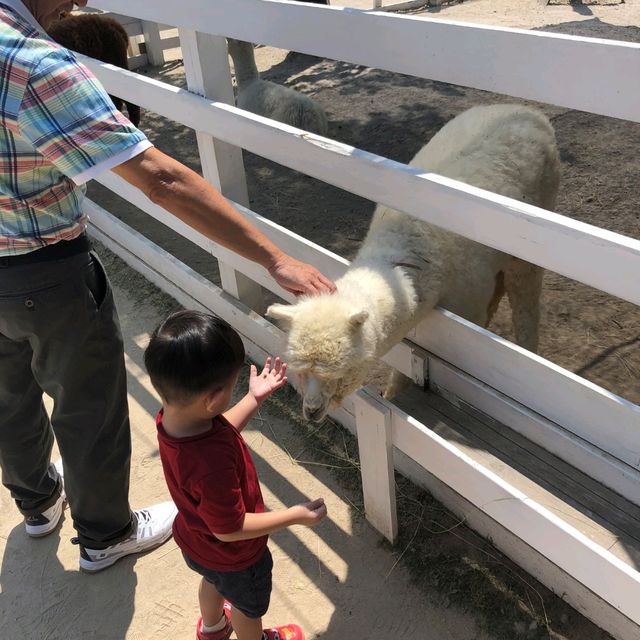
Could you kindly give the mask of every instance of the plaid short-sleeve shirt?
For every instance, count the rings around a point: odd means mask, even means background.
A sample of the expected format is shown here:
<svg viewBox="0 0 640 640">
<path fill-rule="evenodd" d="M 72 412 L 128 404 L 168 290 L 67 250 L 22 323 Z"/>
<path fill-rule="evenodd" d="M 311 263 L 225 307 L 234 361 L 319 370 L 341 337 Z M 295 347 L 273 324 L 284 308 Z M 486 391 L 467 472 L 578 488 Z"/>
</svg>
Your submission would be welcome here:
<svg viewBox="0 0 640 640">
<path fill-rule="evenodd" d="M 59 241 L 73 239 L 83 232 L 86 220 L 82 210 L 86 181 L 103 171 L 113 168 L 151 146 L 146 137 L 115 109 L 108 95 L 89 70 L 78 62 L 72 53 L 48 39 L 35 20 L 19 0 L 0 0 L 0 257 L 25 253 Z"/>
</svg>

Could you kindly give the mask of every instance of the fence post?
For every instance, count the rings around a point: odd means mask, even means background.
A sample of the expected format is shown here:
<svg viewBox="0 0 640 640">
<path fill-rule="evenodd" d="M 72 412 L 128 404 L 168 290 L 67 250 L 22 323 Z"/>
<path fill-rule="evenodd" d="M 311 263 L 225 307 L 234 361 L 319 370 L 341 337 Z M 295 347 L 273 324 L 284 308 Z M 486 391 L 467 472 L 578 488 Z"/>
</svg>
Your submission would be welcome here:
<svg viewBox="0 0 640 640">
<path fill-rule="evenodd" d="M 355 418 L 360 460 L 362 484 L 366 517 L 373 527 L 383 535 L 392 543 L 396 541 L 398 531 L 394 471 L 391 417 L 391 411 L 379 398 L 373 395 L 366 389 L 362 389 L 355 395 Z"/>
<path fill-rule="evenodd" d="M 156 66 L 164 64 L 164 52 L 160 32 L 159 24 L 155 22 L 141 20 L 145 44 L 145 49 L 149 64 Z"/>
<path fill-rule="evenodd" d="M 210 35 L 179 27 L 179 35 L 185 69 L 187 85 L 190 91 L 218 101 L 233 105 L 235 104 L 225 37 Z M 224 196 L 248 208 L 249 200 L 241 149 L 200 132 L 196 131 L 203 176 L 221 191 Z M 259 285 L 219 260 L 219 266 L 222 288 L 239 300 L 256 311 L 262 312 L 264 305 L 262 290 Z"/>
</svg>

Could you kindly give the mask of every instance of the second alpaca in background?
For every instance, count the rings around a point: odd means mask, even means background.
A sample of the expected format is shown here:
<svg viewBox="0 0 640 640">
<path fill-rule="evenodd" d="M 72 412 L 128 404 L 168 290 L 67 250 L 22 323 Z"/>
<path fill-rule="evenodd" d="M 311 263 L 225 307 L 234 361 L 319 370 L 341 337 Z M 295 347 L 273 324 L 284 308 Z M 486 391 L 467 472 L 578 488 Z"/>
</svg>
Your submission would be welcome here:
<svg viewBox="0 0 640 640">
<path fill-rule="evenodd" d="M 48 31 L 51 38 L 62 46 L 77 52 L 113 65 L 123 69 L 128 69 L 127 51 L 129 43 L 128 35 L 120 23 L 111 17 L 97 14 L 72 15 L 67 13 L 59 21 L 52 24 Z M 123 112 L 123 103 L 126 104 L 129 119 L 136 127 L 140 123 L 140 107 L 115 96 L 110 96 L 117 110 Z"/>
<path fill-rule="evenodd" d="M 233 61 L 238 88 L 236 103 L 238 108 L 320 135 L 326 136 L 328 129 L 327 117 L 322 107 L 309 97 L 290 88 L 260 78 L 255 61 L 252 43 L 232 39 L 228 39 L 228 49 Z"/>
</svg>

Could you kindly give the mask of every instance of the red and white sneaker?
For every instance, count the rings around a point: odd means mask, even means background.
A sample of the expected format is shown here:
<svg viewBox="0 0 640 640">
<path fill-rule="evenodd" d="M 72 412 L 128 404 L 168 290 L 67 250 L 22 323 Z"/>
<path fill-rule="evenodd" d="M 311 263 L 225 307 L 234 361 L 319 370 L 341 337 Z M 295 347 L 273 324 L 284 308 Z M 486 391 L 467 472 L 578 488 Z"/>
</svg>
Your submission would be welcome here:
<svg viewBox="0 0 640 640">
<path fill-rule="evenodd" d="M 304 640 L 304 635 L 301 628 L 297 625 L 293 624 L 288 624 L 283 626 L 266 629 L 263 630 L 262 640 Z"/>
<path fill-rule="evenodd" d="M 226 620 L 225 627 L 221 630 L 209 633 L 202 632 L 202 618 L 198 618 L 197 627 L 196 640 L 228 640 L 233 630 L 231 623 L 231 608 L 229 603 L 225 601 L 223 606 L 223 610 Z"/>
</svg>

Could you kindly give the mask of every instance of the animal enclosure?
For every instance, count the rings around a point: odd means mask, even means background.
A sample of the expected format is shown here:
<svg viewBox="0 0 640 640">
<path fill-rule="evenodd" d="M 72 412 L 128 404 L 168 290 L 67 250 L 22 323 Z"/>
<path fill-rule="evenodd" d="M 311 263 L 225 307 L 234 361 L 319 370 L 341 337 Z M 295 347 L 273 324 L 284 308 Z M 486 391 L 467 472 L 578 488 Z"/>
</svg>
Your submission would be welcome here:
<svg viewBox="0 0 640 640">
<path fill-rule="evenodd" d="M 90 63 L 107 88 L 197 130 L 205 175 L 241 206 L 248 204 L 238 146 L 358 194 L 639 304 L 637 274 L 640 263 L 640 242 L 485 192 L 234 109 L 224 35 L 294 50 L 637 121 L 640 91 L 631 78 L 638 67 L 639 45 L 441 22 L 420 18 L 270 1 L 244 0 L 242 15 L 232 2 L 191 0 L 179 11 L 163 1 L 149 5 L 100 0 L 99 7 L 178 27 L 191 93 L 138 76 Z M 594 540 L 466 453 L 420 418 L 410 415 L 366 389 L 351 397 L 334 417 L 358 432 L 368 519 L 391 540 L 395 534 L 393 476 L 394 450 L 399 468 L 406 472 L 403 453 L 455 492 L 455 498 L 475 505 L 478 514 L 468 520 L 532 572 L 538 561 L 525 546 L 548 561 L 539 578 L 567 598 L 575 606 L 622 638 L 637 634 L 639 578 L 635 565 L 606 550 L 608 545 Z M 386 360 L 416 382 L 482 411 L 573 466 L 587 471 L 591 479 L 637 505 L 640 413 L 638 407 L 451 314 L 438 310 L 387 355 Z M 283 337 L 278 329 L 248 309 L 260 307 L 258 284 L 291 301 L 260 269 L 210 242 L 149 203 L 110 174 L 102 181 L 220 259 L 224 294 L 92 205 L 87 204 L 97 235 L 149 277 L 189 306 L 206 306 L 234 324 L 244 336 L 254 359 L 278 349 Z M 345 269 L 346 262 L 247 210 L 241 210 L 284 248 L 336 277 Z"/>
</svg>

